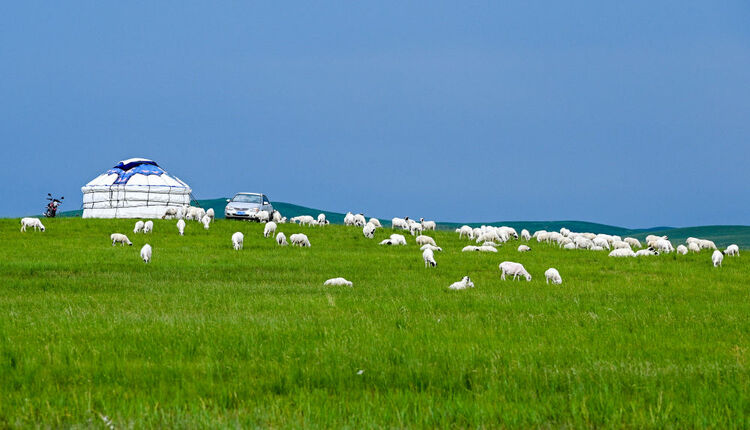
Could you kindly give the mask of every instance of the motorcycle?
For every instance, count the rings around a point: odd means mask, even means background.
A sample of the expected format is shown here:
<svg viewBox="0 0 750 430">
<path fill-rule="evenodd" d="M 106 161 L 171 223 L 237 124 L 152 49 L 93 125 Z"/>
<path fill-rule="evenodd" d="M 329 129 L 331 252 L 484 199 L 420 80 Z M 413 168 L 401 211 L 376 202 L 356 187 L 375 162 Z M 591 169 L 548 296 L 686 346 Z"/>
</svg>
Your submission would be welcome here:
<svg viewBox="0 0 750 430">
<path fill-rule="evenodd" d="M 46 205 L 46 209 L 43 216 L 50 218 L 55 218 L 58 208 L 61 204 L 64 197 L 60 197 L 59 199 L 54 198 L 49 192 L 47 199 L 50 202 Z"/>
</svg>

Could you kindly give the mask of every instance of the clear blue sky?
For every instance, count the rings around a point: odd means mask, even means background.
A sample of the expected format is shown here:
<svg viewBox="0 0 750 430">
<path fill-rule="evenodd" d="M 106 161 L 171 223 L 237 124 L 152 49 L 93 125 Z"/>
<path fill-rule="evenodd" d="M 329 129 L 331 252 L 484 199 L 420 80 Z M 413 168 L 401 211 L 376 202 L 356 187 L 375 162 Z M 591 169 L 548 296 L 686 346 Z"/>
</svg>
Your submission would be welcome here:
<svg viewBox="0 0 750 430">
<path fill-rule="evenodd" d="M 750 9 L 748 2 L 533 2 L 505 5 L 500 2 L 307 2 L 277 6 L 278 2 L 15 2 L 0 4 L 0 143 L 4 162 L 0 174 L 0 217 L 40 213 L 47 192 L 66 195 L 64 210 L 81 207 L 81 186 L 123 158 L 150 157 L 191 185 L 197 198 L 226 197 L 239 190 L 267 192 L 272 199 L 338 211 L 351 210 L 382 217 L 407 216 L 450 221 L 544 220 L 575 219 L 634 227 L 663 225 L 750 224 Z"/>
</svg>

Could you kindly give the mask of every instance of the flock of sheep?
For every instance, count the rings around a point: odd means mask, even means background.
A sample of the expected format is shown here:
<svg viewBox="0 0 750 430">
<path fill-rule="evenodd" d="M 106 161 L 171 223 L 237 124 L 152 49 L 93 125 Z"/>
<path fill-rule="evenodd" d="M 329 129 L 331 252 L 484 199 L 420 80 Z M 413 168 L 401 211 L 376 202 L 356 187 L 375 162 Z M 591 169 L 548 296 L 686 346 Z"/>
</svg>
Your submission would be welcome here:
<svg viewBox="0 0 750 430">
<path fill-rule="evenodd" d="M 725 251 L 719 251 L 713 241 L 691 237 L 686 240 L 686 244 L 673 247 L 667 236 L 648 235 L 645 248 L 638 239 L 630 237 L 623 238 L 613 235 L 575 232 L 563 227 L 559 232 L 537 231 L 532 235 L 524 228 L 519 235 L 514 228 L 505 226 L 483 226 L 476 228 L 465 225 L 455 230 L 462 239 L 474 240 L 477 245 L 469 245 L 462 248 L 462 252 L 497 252 L 497 247 L 511 240 L 523 240 L 528 242 L 534 239 L 539 243 L 557 244 L 560 248 L 599 251 L 609 250 L 609 257 L 639 257 L 673 252 L 684 255 L 690 252 L 698 253 L 703 249 L 714 249 L 711 259 L 715 268 L 721 266 L 724 255 L 739 256 L 739 247 L 735 244 L 728 246 Z M 437 267 L 435 252 L 442 251 L 433 238 L 422 233 L 436 230 L 436 222 L 422 219 L 418 222 L 406 217 L 392 219 L 390 228 L 408 231 L 420 247 L 425 267 Z M 309 238 L 303 233 L 290 234 L 289 241 L 283 232 L 275 233 L 279 224 L 287 223 L 287 219 L 278 212 L 259 211 L 252 218 L 265 224 L 263 234 L 265 238 L 274 237 L 278 246 L 312 247 Z M 204 210 L 196 207 L 168 208 L 162 219 L 178 218 L 176 226 L 180 235 L 184 235 L 186 225 L 185 220 L 199 221 L 208 230 L 215 217 L 213 209 Z M 366 220 L 363 214 L 353 214 L 349 211 L 343 220 L 346 226 L 362 227 L 363 236 L 373 240 L 376 229 L 383 228 L 377 217 Z M 502 281 L 509 275 L 515 280 L 521 277 L 529 281 L 533 278 L 520 262 L 505 261 L 499 264 Z M 322 213 L 316 218 L 309 215 L 293 217 L 288 221 L 304 226 L 322 226 L 330 223 Z M 25 232 L 28 227 L 45 232 L 45 227 L 38 218 L 21 218 L 21 231 Z M 153 232 L 153 220 L 139 221 L 135 223 L 133 234 L 143 233 L 147 234 Z M 394 232 L 389 238 L 381 241 L 379 245 L 407 245 L 406 236 Z M 547 283 L 562 284 L 562 277 L 556 268 L 548 268 L 544 274 Z M 461 280 L 450 285 L 448 289 L 459 290 L 475 287 L 469 276 L 465 276 Z M 133 245 L 128 237 L 121 233 L 114 233 L 109 236 L 113 245 Z M 234 250 L 243 249 L 244 237 L 243 232 L 236 232 L 230 237 Z M 151 262 L 153 250 L 150 244 L 145 244 L 140 251 L 141 258 L 147 263 Z M 324 285 L 337 285 L 352 286 L 352 282 L 338 277 L 326 280 Z M 525 243 L 517 247 L 518 252 L 528 252 L 532 249 Z"/>
</svg>

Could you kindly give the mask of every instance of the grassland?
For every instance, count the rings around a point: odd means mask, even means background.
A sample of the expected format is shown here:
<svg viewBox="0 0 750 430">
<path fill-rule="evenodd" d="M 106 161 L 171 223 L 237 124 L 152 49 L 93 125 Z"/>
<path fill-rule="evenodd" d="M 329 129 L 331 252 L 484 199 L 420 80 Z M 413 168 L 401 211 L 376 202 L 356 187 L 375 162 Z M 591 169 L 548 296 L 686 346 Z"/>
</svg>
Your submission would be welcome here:
<svg viewBox="0 0 750 430">
<path fill-rule="evenodd" d="M 46 219 L 47 233 L 19 233 L 18 219 L 0 221 L 0 427 L 100 427 L 108 416 L 118 428 L 169 427 L 510 427 L 747 428 L 750 424 L 750 267 L 745 256 L 725 259 L 723 268 L 712 268 L 709 254 L 613 259 L 603 253 L 561 250 L 534 242 L 532 252 L 520 255 L 510 243 L 497 254 L 459 253 L 464 242 L 451 232 L 439 231 L 433 234 L 445 251 L 437 254 L 438 268 L 425 270 L 417 246 L 381 247 L 376 244 L 391 231 L 377 231 L 375 240 L 365 240 L 359 229 L 336 226 L 315 229 L 281 224 L 280 231 L 308 233 L 311 249 L 282 248 L 262 236 L 262 225 L 219 220 L 208 231 L 191 221 L 184 237 L 178 237 L 173 221 L 156 221 L 153 235 L 132 235 L 133 220 Z M 500 281 L 497 266 L 503 260 L 521 261 L 535 278 L 530 282 Z M 544 284 L 543 271 L 550 266 L 558 267 L 565 281 L 560 287 Z M 129 232 L 133 247 L 112 247 L 107 236 L 114 231 Z M 453 293 L 445 287 L 468 273 L 477 288 Z M 354 287 L 323 287 L 323 280 L 339 275 L 354 281 Z M 237 230 L 245 232 L 245 250 L 232 251 L 229 236 Z M 137 254 L 146 241 L 154 247 L 153 263 L 145 265 Z"/>
</svg>

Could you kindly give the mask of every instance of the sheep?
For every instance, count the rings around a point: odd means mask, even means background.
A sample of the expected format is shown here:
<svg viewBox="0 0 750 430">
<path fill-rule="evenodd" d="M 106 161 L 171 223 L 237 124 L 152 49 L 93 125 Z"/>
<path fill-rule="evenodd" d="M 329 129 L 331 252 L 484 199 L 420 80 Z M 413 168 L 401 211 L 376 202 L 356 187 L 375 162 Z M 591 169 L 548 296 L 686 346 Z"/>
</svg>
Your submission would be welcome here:
<svg viewBox="0 0 750 430">
<path fill-rule="evenodd" d="M 346 286 L 353 287 L 353 282 L 349 281 L 342 277 L 338 277 L 336 278 L 332 278 L 325 281 L 323 285 L 329 286 Z"/>
<path fill-rule="evenodd" d="M 504 280 L 506 279 L 506 275 L 513 275 L 513 280 L 517 280 L 518 276 L 523 276 L 527 281 L 531 281 L 532 277 L 526 270 L 522 264 L 514 262 L 505 261 L 499 264 L 499 268 L 501 271 L 501 279 Z"/>
<path fill-rule="evenodd" d="M 661 252 L 668 253 L 674 251 L 674 248 L 670 241 L 666 239 L 659 239 L 655 241 L 653 245 L 648 245 Z"/>
<path fill-rule="evenodd" d="M 290 221 L 294 223 L 298 223 L 301 225 L 306 226 L 310 226 L 315 224 L 316 222 L 315 218 L 309 215 L 300 215 L 302 216 L 293 217 Z"/>
<path fill-rule="evenodd" d="M 650 247 L 646 249 L 641 249 L 634 253 L 636 257 L 642 256 L 659 255 L 659 251 L 658 251 L 653 248 Z"/>
<path fill-rule="evenodd" d="M 142 248 L 140 252 L 141 257 L 145 263 L 149 263 L 151 259 L 152 255 L 152 248 L 149 244 L 145 244 Z"/>
<path fill-rule="evenodd" d="M 213 208 L 210 208 L 206 210 L 206 212 L 205 216 L 209 217 L 213 223 L 214 219 L 215 221 L 215 212 Z"/>
<path fill-rule="evenodd" d="M 629 243 L 622 241 L 613 241 L 612 246 L 615 249 L 631 249 L 631 247 Z"/>
<path fill-rule="evenodd" d="M 279 246 L 287 246 L 288 244 L 287 239 L 284 233 L 283 232 L 279 232 L 276 236 L 276 241 Z"/>
<path fill-rule="evenodd" d="M 241 232 L 235 232 L 232 236 L 231 238 L 234 250 L 239 250 L 243 249 L 244 241 L 244 234 Z"/>
<path fill-rule="evenodd" d="M 390 239 L 393 243 L 395 245 L 408 245 L 404 236 L 400 234 L 391 234 Z"/>
<path fill-rule="evenodd" d="M 310 241 L 306 235 L 302 233 L 295 233 L 297 234 L 292 234 L 290 237 L 290 241 L 292 246 L 309 247 L 311 247 Z"/>
<path fill-rule="evenodd" d="M 469 238 L 471 239 L 473 235 L 473 230 L 470 226 L 466 225 L 464 225 L 461 227 L 456 231 L 460 234 L 459 235 L 460 240 L 465 235 Z"/>
<path fill-rule="evenodd" d="M 724 253 L 729 256 L 739 256 L 740 254 L 738 245 L 734 244 L 730 244 L 726 249 Z"/>
<path fill-rule="evenodd" d="M 491 246 L 480 246 L 479 248 L 478 246 L 478 251 L 483 252 L 492 252 L 496 253 L 498 252 L 496 248 Z"/>
<path fill-rule="evenodd" d="M 185 223 L 186 222 L 182 219 L 180 219 L 179 221 L 178 219 L 177 225 L 178 231 L 180 236 L 184 235 Z"/>
<path fill-rule="evenodd" d="M 35 231 L 39 229 L 41 232 L 45 232 L 45 227 L 38 218 L 31 218 L 27 217 L 21 219 L 21 227 L 20 231 L 25 232 L 27 227 L 33 227 Z"/>
<path fill-rule="evenodd" d="M 592 240 L 593 245 L 608 249 L 610 249 L 610 245 L 608 240 L 604 237 L 597 237 Z"/>
<path fill-rule="evenodd" d="M 711 260 L 712 258 L 713 266 L 716 267 L 720 267 L 722 264 L 723 258 L 723 254 L 720 250 L 715 250 L 712 255 Z"/>
<path fill-rule="evenodd" d="M 531 238 L 529 231 L 526 229 L 522 229 L 521 234 L 521 238 L 526 241 L 529 241 Z"/>
<path fill-rule="evenodd" d="M 271 220 L 277 223 L 280 223 L 282 219 L 282 216 L 278 210 L 274 210 L 272 213 Z"/>
<path fill-rule="evenodd" d="M 717 248 L 714 242 L 709 240 L 701 240 L 700 239 L 699 244 L 702 249 L 710 249 L 717 250 Z"/>
<path fill-rule="evenodd" d="M 425 263 L 425 267 L 435 267 L 437 266 L 437 262 L 435 260 L 434 256 L 434 252 L 430 249 L 425 249 L 422 254 L 423 259 Z"/>
<path fill-rule="evenodd" d="M 415 240 L 418 245 L 423 245 L 428 244 L 435 245 L 436 247 L 436 243 L 433 238 L 428 236 L 420 235 L 421 236 L 417 236 Z"/>
<path fill-rule="evenodd" d="M 701 249 L 697 242 L 689 242 L 687 247 L 689 251 L 696 253 L 698 253 L 702 250 Z"/>
<path fill-rule="evenodd" d="M 376 225 L 369 223 L 368 223 L 363 227 L 362 231 L 364 236 L 369 239 L 373 239 L 374 237 L 374 233 L 376 229 Z"/>
<path fill-rule="evenodd" d="M 354 225 L 354 216 L 351 212 L 347 212 L 347 213 L 344 218 L 344 225 L 346 226 L 350 226 Z"/>
<path fill-rule="evenodd" d="M 566 244 L 563 247 L 563 249 L 567 249 L 569 250 L 573 249 L 577 249 L 577 247 L 575 243 L 571 242 Z M 600 248 L 597 250 L 602 250 L 603 248 L 601 247 L 595 246 L 591 248 L 592 250 L 595 248 Z"/>
<path fill-rule="evenodd" d="M 269 221 L 271 217 L 271 214 L 267 211 L 263 210 L 255 213 L 253 216 L 254 219 L 259 222 L 265 223 Z"/>
<path fill-rule="evenodd" d="M 632 247 L 637 248 L 641 248 L 642 246 L 640 242 L 636 239 L 631 237 L 626 237 L 623 241 L 631 245 L 631 250 L 632 248 Z"/>
<path fill-rule="evenodd" d="M 377 228 L 382 228 L 382 226 L 380 222 L 377 218 L 370 218 L 368 222 L 368 223 L 372 224 Z"/>
<path fill-rule="evenodd" d="M 144 234 L 148 233 L 152 233 L 153 229 L 153 221 L 149 220 L 145 222 L 143 228 L 143 232 Z"/>
<path fill-rule="evenodd" d="M 409 226 L 409 227 L 410 234 L 413 236 L 417 235 L 418 232 L 420 236 L 423 232 L 423 228 L 421 224 L 414 222 Z"/>
<path fill-rule="evenodd" d="M 683 245 L 679 245 L 676 249 L 676 252 L 681 255 L 686 255 L 688 252 L 688 248 Z"/>
<path fill-rule="evenodd" d="M 611 251 L 609 254 L 610 257 L 635 257 L 636 255 L 631 249 L 627 248 L 619 248 Z"/>
<path fill-rule="evenodd" d="M 174 207 L 167 207 L 164 214 L 161 218 L 161 219 L 165 219 L 177 217 L 178 213 L 178 208 Z"/>
<path fill-rule="evenodd" d="M 424 230 L 436 230 L 436 225 L 435 221 L 425 221 L 424 218 L 420 218 L 420 222 L 423 229 Z"/>
<path fill-rule="evenodd" d="M 421 245 L 420 250 L 424 251 L 426 249 L 432 249 L 433 251 L 437 251 L 442 252 L 442 248 L 431 244 L 426 244 L 422 246 Z"/>
<path fill-rule="evenodd" d="M 203 225 L 205 230 L 208 230 L 210 227 L 211 219 L 208 215 L 204 215 L 201 221 Z"/>
<path fill-rule="evenodd" d="M 548 268 L 544 273 L 546 279 L 546 283 L 549 283 L 551 280 L 553 285 L 562 283 L 562 279 L 558 270 L 554 268 Z"/>
<path fill-rule="evenodd" d="M 112 242 L 112 246 L 114 246 L 118 243 L 120 243 L 122 247 L 126 244 L 130 246 L 132 246 L 132 242 L 128 239 L 126 235 L 118 233 L 114 233 L 110 235 L 110 237 Z"/>
<path fill-rule="evenodd" d="M 527 252 L 531 250 L 531 249 L 529 246 L 525 245 L 519 245 L 518 249 L 517 247 L 518 252 Z"/>
<path fill-rule="evenodd" d="M 319 225 L 324 225 L 327 223 L 326 216 L 324 213 L 320 213 L 317 217 L 317 221 Z"/>
<path fill-rule="evenodd" d="M 469 288 L 474 288 L 474 284 L 471 280 L 469 276 L 464 276 L 461 280 L 450 285 L 448 288 L 452 290 L 461 290 Z"/>
<path fill-rule="evenodd" d="M 366 223 L 366 220 L 363 214 L 355 214 L 354 217 L 353 222 L 354 220 L 354 225 L 360 227 L 364 227 Z"/>
<path fill-rule="evenodd" d="M 466 247 L 462 248 L 462 252 L 468 252 L 479 251 L 480 249 L 481 248 L 477 246 L 473 246 L 469 245 L 470 246 L 464 246 Z"/>
<path fill-rule="evenodd" d="M 401 228 L 399 229 L 407 230 L 409 229 L 408 222 L 407 224 L 408 217 L 404 218 L 406 219 L 398 218 L 393 218 L 392 221 L 392 229 Z"/>
<path fill-rule="evenodd" d="M 394 245 L 393 241 L 389 238 L 390 239 L 385 239 L 378 244 L 380 245 Z"/>
<path fill-rule="evenodd" d="M 269 221 L 264 227 L 264 231 L 263 233 L 264 237 L 268 238 L 269 237 L 273 237 L 277 228 L 277 224 L 273 221 Z"/>
<path fill-rule="evenodd" d="M 196 213 L 195 211 L 194 217 L 195 221 L 201 222 L 202 218 L 206 215 L 206 211 L 202 208 L 197 208 Z"/>
<path fill-rule="evenodd" d="M 144 227 L 144 222 L 141 220 L 140 220 L 136 222 L 134 228 L 133 233 L 136 234 L 143 231 Z"/>
</svg>

